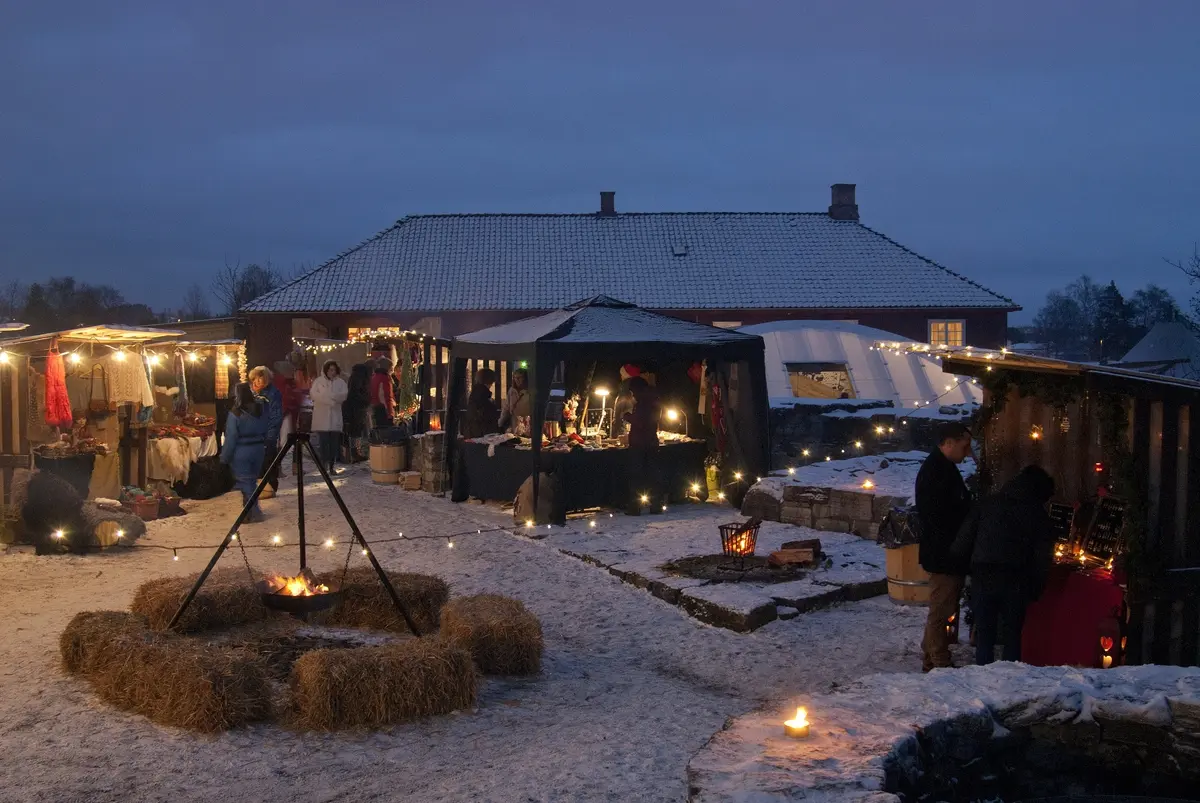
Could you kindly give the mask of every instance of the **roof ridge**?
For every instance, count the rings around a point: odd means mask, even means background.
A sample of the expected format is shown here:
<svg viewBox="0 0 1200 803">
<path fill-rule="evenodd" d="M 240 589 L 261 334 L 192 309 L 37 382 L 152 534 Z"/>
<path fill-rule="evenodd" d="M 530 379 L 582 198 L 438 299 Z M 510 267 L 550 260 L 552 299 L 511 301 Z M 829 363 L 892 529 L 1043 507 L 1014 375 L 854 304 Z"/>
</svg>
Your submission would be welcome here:
<svg viewBox="0 0 1200 803">
<path fill-rule="evenodd" d="M 860 222 L 855 221 L 856 224 L 865 230 L 881 238 L 887 242 L 929 264 L 1001 300 L 1013 305 L 1015 311 L 1022 308 L 1012 299 L 1002 295 L 965 276 L 954 271 L 916 252 L 882 233 L 871 228 Z"/>
<path fill-rule="evenodd" d="M 660 211 L 658 212 L 619 212 L 612 215 L 601 215 L 596 212 L 564 213 L 512 212 L 446 213 L 426 213 L 407 216 L 397 223 L 409 220 L 428 218 L 464 218 L 509 217 L 534 218 L 538 217 L 553 218 L 586 218 L 609 219 L 616 217 L 653 216 L 690 216 L 713 215 L 774 216 L 807 216 L 828 217 L 828 212 L 751 211 Z"/>
<path fill-rule="evenodd" d="M 279 293 L 329 267 L 334 263 L 368 244 L 381 238 L 403 224 L 409 217 L 405 216 L 391 225 L 353 246 L 342 251 L 317 267 L 290 280 L 244 304 L 238 311 L 249 310 L 258 302 L 267 300 Z"/>
</svg>

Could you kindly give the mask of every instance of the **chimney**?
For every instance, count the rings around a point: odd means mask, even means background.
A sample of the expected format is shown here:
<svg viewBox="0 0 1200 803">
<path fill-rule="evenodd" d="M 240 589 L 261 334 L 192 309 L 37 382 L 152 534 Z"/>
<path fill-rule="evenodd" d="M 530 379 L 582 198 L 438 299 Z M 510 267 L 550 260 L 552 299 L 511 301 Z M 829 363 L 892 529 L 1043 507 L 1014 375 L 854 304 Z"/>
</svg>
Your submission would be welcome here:
<svg viewBox="0 0 1200 803">
<path fill-rule="evenodd" d="M 831 185 L 831 203 L 828 212 L 830 219 L 855 221 L 859 221 L 859 213 L 855 197 L 856 184 L 846 184 L 840 183 Z"/>
<path fill-rule="evenodd" d="M 615 192 L 611 191 L 600 191 L 601 204 L 599 214 L 601 216 L 616 216 L 615 205 Z"/>
</svg>

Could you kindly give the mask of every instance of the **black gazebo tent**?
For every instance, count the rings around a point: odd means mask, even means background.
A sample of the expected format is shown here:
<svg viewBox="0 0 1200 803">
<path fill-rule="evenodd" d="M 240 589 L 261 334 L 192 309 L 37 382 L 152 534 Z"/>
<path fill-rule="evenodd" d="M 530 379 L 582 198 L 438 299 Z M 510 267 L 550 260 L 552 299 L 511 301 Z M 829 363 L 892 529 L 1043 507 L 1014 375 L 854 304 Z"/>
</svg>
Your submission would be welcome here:
<svg viewBox="0 0 1200 803">
<path fill-rule="evenodd" d="M 548 313 L 456 337 L 452 345 L 452 369 L 447 426 L 447 464 L 452 466 L 458 410 L 466 388 L 466 366 L 469 359 L 527 361 L 532 395 L 532 433 L 542 432 L 554 369 L 558 362 L 620 360 L 637 361 L 707 360 L 708 370 L 714 373 L 725 402 L 729 460 L 724 461 L 726 473 L 744 472 L 744 476 L 765 475 L 769 460 L 768 403 L 764 358 L 764 342 L 761 337 L 662 315 L 604 296 L 597 296 Z M 535 436 L 532 442 L 535 469 L 533 482 L 536 499 L 542 439 Z"/>
</svg>

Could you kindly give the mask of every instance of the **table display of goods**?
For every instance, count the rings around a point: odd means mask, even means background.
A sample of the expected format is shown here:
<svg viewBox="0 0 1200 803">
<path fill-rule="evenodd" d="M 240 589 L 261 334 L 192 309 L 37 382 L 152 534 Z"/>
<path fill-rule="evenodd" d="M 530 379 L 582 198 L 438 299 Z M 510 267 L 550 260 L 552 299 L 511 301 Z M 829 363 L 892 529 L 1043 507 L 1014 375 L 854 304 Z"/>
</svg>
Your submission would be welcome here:
<svg viewBox="0 0 1200 803">
<path fill-rule="evenodd" d="M 54 458 L 62 458 L 83 455 L 106 455 L 110 452 L 108 445 L 95 438 L 87 437 L 76 440 L 73 444 L 66 440 L 62 440 L 47 444 L 40 445 L 35 448 L 35 453 L 43 457 Z"/>
<path fill-rule="evenodd" d="M 185 438 L 204 438 L 213 435 L 211 425 L 207 430 L 184 424 L 172 424 L 168 425 L 156 425 L 149 427 L 149 437 L 154 438 L 180 437 Z"/>
<path fill-rule="evenodd" d="M 123 507 L 144 521 L 148 521 L 182 514 L 180 497 L 172 493 L 164 491 L 153 491 L 133 486 L 125 486 L 122 491 L 120 500 Z"/>
</svg>

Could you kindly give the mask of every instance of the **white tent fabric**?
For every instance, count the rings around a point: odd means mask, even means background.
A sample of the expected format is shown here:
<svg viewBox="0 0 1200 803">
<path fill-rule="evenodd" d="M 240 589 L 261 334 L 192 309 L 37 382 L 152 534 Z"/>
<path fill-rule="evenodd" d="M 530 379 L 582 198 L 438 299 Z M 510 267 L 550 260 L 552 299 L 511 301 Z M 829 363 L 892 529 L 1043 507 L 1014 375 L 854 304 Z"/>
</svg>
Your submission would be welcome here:
<svg viewBox="0 0 1200 803">
<path fill-rule="evenodd" d="M 904 337 L 878 329 L 841 321 L 794 320 L 773 322 L 743 327 L 740 331 L 758 335 L 764 338 L 768 391 L 772 406 L 788 406 L 810 400 L 794 398 L 786 364 L 791 363 L 831 363 L 845 365 L 857 399 L 891 401 L 896 408 L 910 410 L 932 406 L 982 403 L 982 389 L 969 378 L 945 373 L 936 357 L 913 353 L 896 353 L 872 348 L 879 341 L 907 341 Z"/>
</svg>

